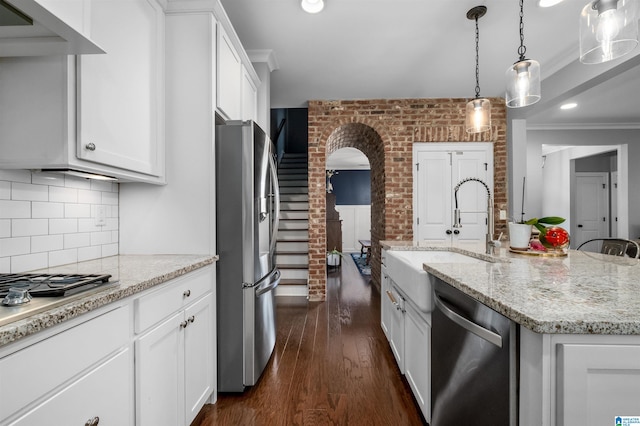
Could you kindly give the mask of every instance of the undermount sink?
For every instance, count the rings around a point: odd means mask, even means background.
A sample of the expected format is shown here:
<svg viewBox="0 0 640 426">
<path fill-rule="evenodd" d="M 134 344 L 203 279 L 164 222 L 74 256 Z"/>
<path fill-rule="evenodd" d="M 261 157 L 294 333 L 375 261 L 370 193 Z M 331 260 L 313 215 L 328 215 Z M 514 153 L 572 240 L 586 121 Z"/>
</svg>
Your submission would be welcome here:
<svg viewBox="0 0 640 426">
<path fill-rule="evenodd" d="M 427 272 L 423 269 L 423 264 L 444 263 L 485 263 L 486 261 L 481 259 L 450 251 L 434 251 L 412 250 L 408 251 L 398 250 L 391 250 L 386 252 L 385 264 L 388 274 L 394 282 L 397 287 L 423 312 L 430 312 L 433 310 L 432 295 L 432 289 L 429 281 Z"/>
</svg>

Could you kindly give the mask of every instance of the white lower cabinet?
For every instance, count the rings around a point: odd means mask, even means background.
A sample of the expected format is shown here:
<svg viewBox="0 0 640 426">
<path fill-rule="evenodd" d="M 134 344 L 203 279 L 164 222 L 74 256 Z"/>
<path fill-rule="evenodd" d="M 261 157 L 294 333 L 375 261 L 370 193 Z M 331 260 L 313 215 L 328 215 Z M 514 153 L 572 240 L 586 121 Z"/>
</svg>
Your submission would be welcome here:
<svg viewBox="0 0 640 426">
<path fill-rule="evenodd" d="M 390 318 L 391 312 L 394 308 L 391 302 L 388 297 L 386 292 L 390 287 L 390 280 L 384 262 L 385 252 L 383 249 L 382 253 L 381 276 L 381 327 L 388 341 L 390 339 L 389 334 Z"/>
<path fill-rule="evenodd" d="M 401 373 L 405 374 L 405 300 L 398 292 L 393 285 L 393 281 L 390 281 L 389 289 L 386 292 L 385 297 L 390 305 L 389 341 L 390 346 Z"/>
<path fill-rule="evenodd" d="M 431 391 L 430 382 L 431 378 L 430 374 L 431 358 L 430 354 L 431 330 L 430 324 L 418 312 L 411 304 L 407 303 L 405 306 L 405 347 L 404 356 L 405 376 L 413 392 L 415 399 L 421 410 L 425 419 L 430 420 Z"/>
<path fill-rule="evenodd" d="M 557 425 L 572 426 L 596 426 L 618 423 L 613 420 L 619 416 L 632 416 L 640 418 L 640 345 L 559 344 L 557 355 Z"/>
<path fill-rule="evenodd" d="M 141 426 L 178 426 L 190 424 L 214 390 L 215 342 L 214 297 L 212 292 L 213 268 L 207 267 L 182 278 L 150 294 L 140 298 L 136 306 L 136 324 L 147 324 L 147 318 L 163 317 L 148 328 L 143 328 L 135 342 L 136 358 L 135 362 L 136 376 L 136 425 Z"/>
<path fill-rule="evenodd" d="M 36 426 L 43 425 L 133 425 L 133 358 L 130 342 L 131 320 L 129 306 L 119 306 L 105 313 L 95 315 L 84 322 L 73 321 L 57 332 L 53 329 L 42 333 L 36 342 L 0 358 L 0 425 Z"/>
</svg>

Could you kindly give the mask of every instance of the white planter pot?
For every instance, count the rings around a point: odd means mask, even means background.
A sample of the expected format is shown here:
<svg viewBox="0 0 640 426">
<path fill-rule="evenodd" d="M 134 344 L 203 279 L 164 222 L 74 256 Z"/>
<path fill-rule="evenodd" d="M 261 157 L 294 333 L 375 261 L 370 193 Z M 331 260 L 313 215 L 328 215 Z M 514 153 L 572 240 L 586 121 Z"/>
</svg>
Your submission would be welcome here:
<svg viewBox="0 0 640 426">
<path fill-rule="evenodd" d="M 509 223 L 509 233 L 510 245 L 511 249 L 524 250 L 528 249 L 531 236 L 532 229 L 532 225 L 523 224 L 515 223 Z"/>
<path fill-rule="evenodd" d="M 333 254 L 329 253 L 328 255 L 327 253 L 327 265 L 330 266 L 340 266 L 341 256 L 342 255 L 337 254 Z"/>
</svg>

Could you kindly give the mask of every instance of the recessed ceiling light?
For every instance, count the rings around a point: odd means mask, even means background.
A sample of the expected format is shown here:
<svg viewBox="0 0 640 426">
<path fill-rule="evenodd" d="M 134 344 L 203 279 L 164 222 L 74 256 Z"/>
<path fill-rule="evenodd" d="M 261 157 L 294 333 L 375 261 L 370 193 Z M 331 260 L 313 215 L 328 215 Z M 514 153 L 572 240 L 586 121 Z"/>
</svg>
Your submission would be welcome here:
<svg viewBox="0 0 640 426">
<path fill-rule="evenodd" d="M 567 103 L 560 106 L 560 109 L 565 110 L 567 110 L 572 109 L 577 107 L 577 103 L 573 102 L 569 103 Z"/>
<path fill-rule="evenodd" d="M 302 0 L 301 5 L 302 9 L 308 13 L 314 14 L 319 12 L 323 10 L 324 6 L 324 1 L 322 0 Z"/>
<path fill-rule="evenodd" d="M 564 0 L 539 0 L 538 2 L 538 6 L 541 7 L 550 7 L 555 5 L 563 1 Z"/>
</svg>

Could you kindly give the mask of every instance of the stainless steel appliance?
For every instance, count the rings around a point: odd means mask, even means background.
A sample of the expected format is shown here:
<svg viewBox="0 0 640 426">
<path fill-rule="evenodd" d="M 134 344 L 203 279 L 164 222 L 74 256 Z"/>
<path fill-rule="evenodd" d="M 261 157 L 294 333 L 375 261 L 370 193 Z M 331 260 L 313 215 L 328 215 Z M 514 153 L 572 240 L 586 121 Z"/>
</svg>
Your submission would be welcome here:
<svg viewBox="0 0 640 426">
<path fill-rule="evenodd" d="M 437 278 L 430 276 L 434 291 L 435 308 L 432 314 L 432 396 L 431 400 L 432 426 L 472 425 L 477 426 L 518 425 L 518 353 L 517 324 Z"/>
<path fill-rule="evenodd" d="M 218 391 L 223 392 L 240 392 L 256 383 L 270 358 L 275 345 L 275 289 L 280 280 L 280 272 L 275 265 L 275 247 L 279 216 L 279 192 L 273 147 L 271 141 L 258 125 L 251 121 L 232 121 L 216 127 L 216 172 L 217 250 L 220 258 L 217 264 L 217 323 L 218 355 Z"/>
<path fill-rule="evenodd" d="M 0 277 L 0 326 L 55 307 L 67 303 L 74 298 L 85 296 L 95 291 L 100 291 L 119 283 L 115 281 L 110 282 L 111 274 L 62 274 L 40 273 L 2 273 Z"/>
</svg>

